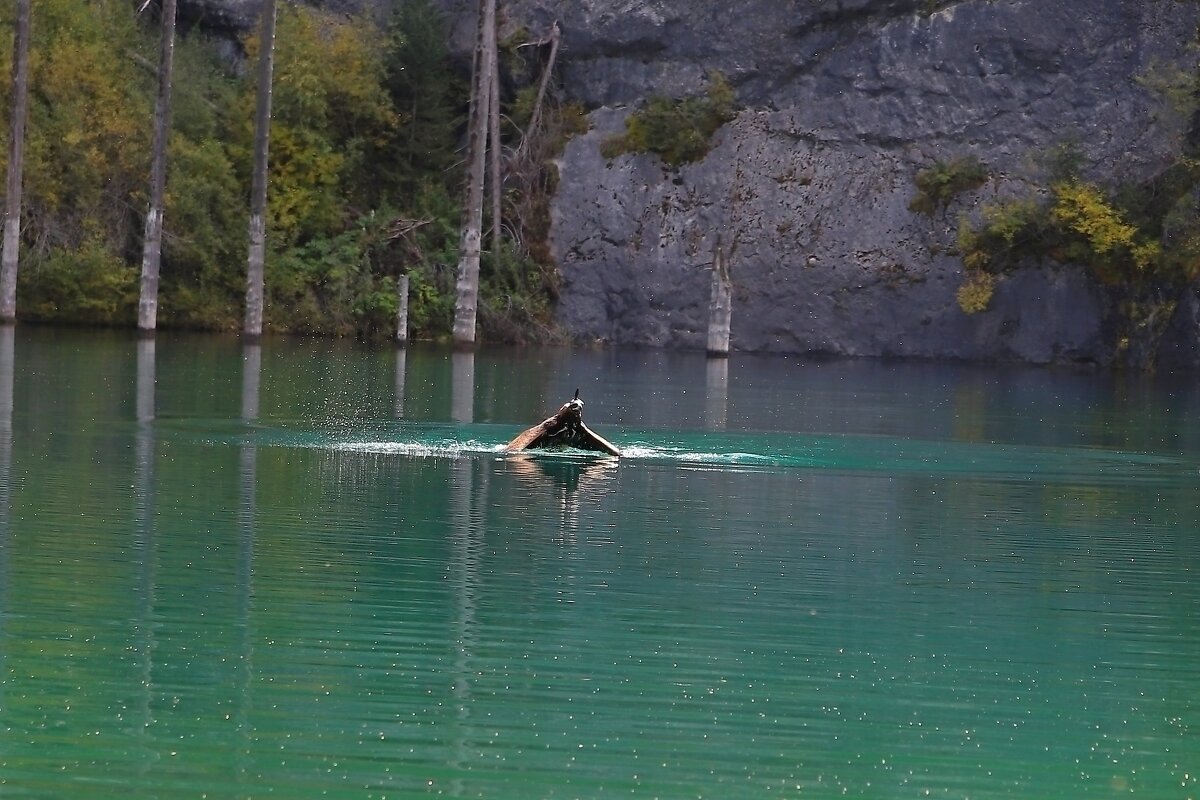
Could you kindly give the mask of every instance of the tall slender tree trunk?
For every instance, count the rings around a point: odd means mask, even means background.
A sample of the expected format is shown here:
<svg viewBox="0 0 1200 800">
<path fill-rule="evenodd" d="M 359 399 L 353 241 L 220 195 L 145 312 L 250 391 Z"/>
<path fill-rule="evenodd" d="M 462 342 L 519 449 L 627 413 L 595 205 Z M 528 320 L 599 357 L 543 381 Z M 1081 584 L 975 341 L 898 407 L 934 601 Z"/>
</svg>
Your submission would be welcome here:
<svg viewBox="0 0 1200 800">
<path fill-rule="evenodd" d="M 263 327 L 265 244 L 266 238 L 266 205 L 269 135 L 270 127 L 276 16 L 276 0 L 263 0 L 260 33 L 260 45 L 252 185 L 249 231 L 249 244 L 244 335 L 254 340 L 261 336 Z"/>
<path fill-rule="evenodd" d="M 400 346 L 406 346 L 408 339 L 408 315 L 410 279 L 408 273 L 399 277 L 397 281 L 397 311 L 395 341 Z"/>
<path fill-rule="evenodd" d="M 732 301 L 732 284 L 727 257 L 718 238 L 714 253 L 711 288 L 709 320 L 706 351 L 709 357 L 727 357 L 729 353 Z"/>
<path fill-rule="evenodd" d="M 162 26 L 158 91 L 155 108 L 149 208 L 146 216 L 138 320 L 138 330 L 144 334 L 156 330 L 162 238 L 167 151 L 170 125 L 171 97 L 176 14 L 176 0 L 162 0 Z"/>
<path fill-rule="evenodd" d="M 17 0 L 12 69 L 12 91 L 5 216 L 4 220 L 2 254 L 0 258 L 0 322 L 8 323 L 16 320 L 16 288 L 19 259 L 23 174 L 24 135 L 28 108 L 28 58 L 30 31 L 30 0 Z"/>
<path fill-rule="evenodd" d="M 712 265 L 712 272 L 709 317 L 706 352 L 709 358 L 728 358 L 730 348 L 733 289 L 731 273 L 731 263 L 738 248 L 742 230 L 740 219 L 740 192 L 744 182 L 744 175 L 740 164 L 740 144 L 735 150 L 733 173 L 730 182 L 730 197 L 728 205 L 728 222 L 724 228 L 732 233 L 731 241 L 727 249 L 723 246 L 719 234 L 716 241 Z"/>
<path fill-rule="evenodd" d="M 476 337 L 476 322 L 479 286 L 479 272 L 486 151 L 490 98 L 490 74 L 494 60 L 491 54 L 496 45 L 495 26 L 495 0 L 480 0 L 480 24 L 475 61 L 476 68 L 472 88 L 472 113 L 468 135 L 468 166 L 464 217 L 460 234 L 453 341 L 457 346 L 468 347 L 474 344 Z"/>
<path fill-rule="evenodd" d="M 499 85 L 498 62 L 498 48 L 493 40 L 491 48 L 491 59 L 489 89 L 488 121 L 489 165 L 491 196 L 491 215 L 492 219 L 491 244 L 493 270 L 499 260 L 503 235 L 502 224 L 502 175 L 501 166 Z"/>
</svg>

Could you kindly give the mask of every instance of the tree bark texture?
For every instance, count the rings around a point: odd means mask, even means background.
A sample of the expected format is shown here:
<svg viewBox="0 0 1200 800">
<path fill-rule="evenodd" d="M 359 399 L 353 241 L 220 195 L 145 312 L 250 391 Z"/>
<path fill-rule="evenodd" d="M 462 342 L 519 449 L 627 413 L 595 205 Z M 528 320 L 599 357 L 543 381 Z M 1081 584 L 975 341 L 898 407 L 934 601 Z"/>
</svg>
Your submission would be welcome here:
<svg viewBox="0 0 1200 800">
<path fill-rule="evenodd" d="M 709 320 L 707 342 L 707 354 L 711 357 L 728 357 L 729 350 L 732 302 L 732 286 L 727 259 L 719 241 L 714 254 Z"/>
<path fill-rule="evenodd" d="M 472 346 L 476 338 L 476 322 L 479 286 L 479 272 L 486 151 L 490 98 L 490 74 L 494 60 L 491 54 L 496 45 L 495 28 L 495 0 L 480 0 L 480 27 L 475 60 L 476 68 L 472 86 L 472 116 L 470 120 L 467 145 L 468 163 L 463 222 L 460 233 L 459 260 L 457 275 L 455 316 L 453 330 L 453 342 L 459 346 Z"/>
<path fill-rule="evenodd" d="M 260 45 L 250 218 L 246 303 L 244 326 L 244 334 L 253 339 L 261 336 L 263 327 L 265 246 L 266 238 L 266 207 L 268 160 L 276 18 L 276 0 L 263 0 L 260 34 Z"/>
<path fill-rule="evenodd" d="M 138 329 L 144 333 L 156 330 L 163 225 L 167 151 L 170 126 L 171 96 L 173 79 L 173 59 L 177 0 L 162 0 L 162 27 L 160 57 L 158 69 L 158 92 L 155 106 L 149 208 L 146 215 L 138 319 Z"/>
<path fill-rule="evenodd" d="M 30 0 L 17 0 L 12 69 L 12 90 L 6 195 L 6 206 L 3 230 L 2 256 L 0 256 L 0 322 L 13 322 L 16 317 L 16 288 L 19 260 L 23 175 L 24 136 L 28 109 L 28 58 L 30 31 Z"/>
<path fill-rule="evenodd" d="M 490 47 L 491 55 L 489 90 L 488 124 L 489 170 L 490 174 L 492 227 L 491 238 L 492 262 L 494 266 L 500 257 L 503 234 L 502 223 L 502 178 L 500 132 L 500 114 L 498 60 L 498 47 L 494 41 Z"/>
<path fill-rule="evenodd" d="M 408 314 L 409 292 L 409 277 L 406 273 L 398 278 L 398 303 L 396 329 L 396 343 L 402 346 L 408 343 Z"/>
</svg>

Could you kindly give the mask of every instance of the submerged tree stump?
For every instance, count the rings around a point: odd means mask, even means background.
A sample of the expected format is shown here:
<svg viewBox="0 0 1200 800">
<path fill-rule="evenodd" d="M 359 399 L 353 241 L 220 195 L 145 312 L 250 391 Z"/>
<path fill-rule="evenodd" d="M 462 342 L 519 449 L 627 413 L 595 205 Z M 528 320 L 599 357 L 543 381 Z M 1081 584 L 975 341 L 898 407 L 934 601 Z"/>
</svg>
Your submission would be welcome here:
<svg viewBox="0 0 1200 800">
<path fill-rule="evenodd" d="M 732 284 L 727 259 L 719 241 L 714 254 L 712 270 L 712 283 L 707 341 L 707 356 L 712 357 L 727 357 L 729 352 L 732 304 Z"/>
<path fill-rule="evenodd" d="M 398 277 L 397 288 L 398 293 L 397 300 L 396 343 L 401 346 L 406 346 L 408 339 L 408 314 L 409 292 L 409 276 L 405 274 Z"/>
</svg>

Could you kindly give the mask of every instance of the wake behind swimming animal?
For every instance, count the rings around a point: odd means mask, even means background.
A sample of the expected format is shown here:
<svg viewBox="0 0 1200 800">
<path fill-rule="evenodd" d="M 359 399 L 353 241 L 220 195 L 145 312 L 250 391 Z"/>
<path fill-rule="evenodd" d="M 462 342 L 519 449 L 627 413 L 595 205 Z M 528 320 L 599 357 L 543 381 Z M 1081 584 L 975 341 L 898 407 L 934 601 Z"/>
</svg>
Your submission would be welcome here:
<svg viewBox="0 0 1200 800">
<path fill-rule="evenodd" d="M 615 456 L 621 456 L 620 451 L 612 444 L 588 428 L 582 419 L 583 402 L 579 397 L 579 391 L 577 388 L 574 398 L 565 404 L 553 415 L 524 431 L 505 446 L 505 452 L 517 452 L 535 449 L 566 447 L 606 453 Z"/>
</svg>

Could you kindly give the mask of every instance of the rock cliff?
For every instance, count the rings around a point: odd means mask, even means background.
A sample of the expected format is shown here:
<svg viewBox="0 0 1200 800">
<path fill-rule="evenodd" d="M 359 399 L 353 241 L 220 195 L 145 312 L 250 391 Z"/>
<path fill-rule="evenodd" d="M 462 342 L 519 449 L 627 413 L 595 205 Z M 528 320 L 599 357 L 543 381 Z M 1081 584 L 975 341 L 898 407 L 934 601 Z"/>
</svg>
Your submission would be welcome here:
<svg viewBox="0 0 1200 800">
<path fill-rule="evenodd" d="M 560 159 L 561 182 L 554 204 L 553 246 L 564 278 L 559 318 L 578 337 L 614 343 L 703 348 L 712 255 L 719 243 L 732 251 L 735 297 L 732 336 L 734 349 L 859 355 L 1107 363 L 1115 358 L 1114 297 L 1080 268 L 1031 263 L 1000 280 L 988 311 L 967 316 L 954 299 L 964 271 L 953 251 L 957 215 L 1036 180 L 1039 160 L 1067 139 L 1079 143 L 1087 176 L 1107 186 L 1151 176 L 1179 154 L 1181 129 L 1166 122 L 1161 101 L 1138 80 L 1162 63 L 1193 68 L 1198 6 L 1170 0 L 965 0 L 955 3 L 920 0 L 521 0 L 505 4 L 508 21 L 538 31 L 557 19 L 564 30 L 565 90 L 591 108 L 593 130 L 571 141 Z M 697 94 L 709 69 L 718 69 L 734 84 L 741 112 L 718 136 L 705 160 L 671 171 L 651 154 L 603 158 L 599 146 L 647 96 Z M 944 212 L 929 217 L 909 210 L 917 170 L 968 153 L 988 163 L 994 178 Z M 1195 294 L 1181 302 L 1161 352 L 1166 363 L 1194 363 L 1197 337 Z M 472 3 L 459 4 L 463 42 L 469 35 Z"/>
<path fill-rule="evenodd" d="M 757 351 L 1110 364 L 1117 356 L 1115 316 L 1118 298 L 1079 267 L 1029 262 L 999 279 L 988 310 L 968 316 L 955 301 L 964 270 L 954 251 L 957 217 L 995 198 L 1031 191 L 1047 153 L 1068 140 L 1080 146 L 1085 177 L 1109 187 L 1154 176 L 1178 156 L 1187 121 L 1172 120 L 1141 78 L 1165 63 L 1193 71 L 1200 6 L 1192 0 L 602 0 L 513 0 L 500 3 L 505 29 L 542 33 L 556 20 L 563 30 L 562 75 L 566 93 L 589 109 L 592 130 L 570 141 L 558 162 L 561 180 L 553 205 L 552 247 L 563 277 L 558 316 L 573 336 L 618 344 L 704 348 L 712 254 L 718 245 L 730 252 L 734 285 L 733 348 Z M 648 96 L 697 94 L 714 68 L 736 89 L 738 113 L 716 136 L 705 159 L 672 170 L 651 154 L 602 157 L 600 146 Z M 910 211 L 915 173 L 933 163 L 972 154 L 987 164 L 993 178 L 932 217 Z M 1179 297 L 1159 354 L 1165 365 L 1200 364 L 1200 299 L 1192 288 Z M 469 53 L 477 0 L 440 0 L 455 23 L 456 46 Z"/>
</svg>

